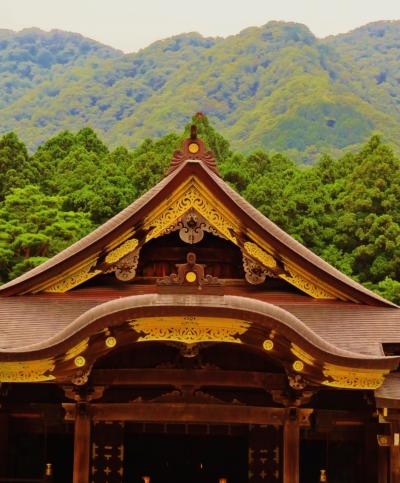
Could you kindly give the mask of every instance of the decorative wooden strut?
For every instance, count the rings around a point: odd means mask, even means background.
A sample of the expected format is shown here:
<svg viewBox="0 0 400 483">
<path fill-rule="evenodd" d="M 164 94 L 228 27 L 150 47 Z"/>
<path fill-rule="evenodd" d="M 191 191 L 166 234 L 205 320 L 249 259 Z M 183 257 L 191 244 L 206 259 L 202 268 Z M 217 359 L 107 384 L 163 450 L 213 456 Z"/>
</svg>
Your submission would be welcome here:
<svg viewBox="0 0 400 483">
<path fill-rule="evenodd" d="M 183 141 L 182 149 L 174 152 L 170 165 L 166 174 L 167 176 L 171 173 L 187 160 L 198 160 L 202 162 L 215 173 L 219 175 L 218 169 L 215 162 L 213 151 L 207 151 L 204 143 L 201 139 L 197 137 L 197 127 L 192 124 L 191 129 L 190 138 Z"/>
<path fill-rule="evenodd" d="M 210 275 L 205 275 L 204 270 L 204 265 L 196 263 L 196 254 L 190 251 L 187 255 L 187 263 L 176 265 L 177 269 L 177 273 L 173 273 L 169 275 L 157 280 L 157 284 L 160 286 L 180 286 L 197 287 L 200 291 L 204 285 L 205 286 L 222 287 L 222 282 L 217 277 L 213 277 Z"/>
</svg>

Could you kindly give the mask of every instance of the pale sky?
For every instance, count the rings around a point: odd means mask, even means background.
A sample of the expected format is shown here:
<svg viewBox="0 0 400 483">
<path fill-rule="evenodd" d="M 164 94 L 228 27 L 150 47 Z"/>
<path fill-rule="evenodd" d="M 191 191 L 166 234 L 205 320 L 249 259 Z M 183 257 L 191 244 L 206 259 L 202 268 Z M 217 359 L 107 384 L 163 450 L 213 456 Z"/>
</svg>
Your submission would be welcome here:
<svg viewBox="0 0 400 483">
<path fill-rule="evenodd" d="M 197 0 L 0 0 L 0 28 L 19 30 L 23 28 L 36 27 L 46 30 L 59 29 L 76 32 L 126 52 L 133 52 L 148 45 L 154 41 L 181 33 L 196 31 L 205 36 L 226 36 L 234 34 L 249 26 L 260 26 L 272 20 L 295 21 L 307 25 L 316 36 L 323 37 L 332 34 L 343 33 L 372 21 L 383 20 L 400 20 L 400 0 Z"/>
</svg>

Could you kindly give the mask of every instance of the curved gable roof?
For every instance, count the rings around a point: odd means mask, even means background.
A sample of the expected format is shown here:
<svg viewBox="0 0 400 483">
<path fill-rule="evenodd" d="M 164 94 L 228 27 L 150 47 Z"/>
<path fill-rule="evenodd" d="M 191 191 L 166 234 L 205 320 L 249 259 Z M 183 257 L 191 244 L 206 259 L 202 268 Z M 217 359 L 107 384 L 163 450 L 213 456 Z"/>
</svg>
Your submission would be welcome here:
<svg viewBox="0 0 400 483">
<path fill-rule="evenodd" d="M 47 279 L 60 276 L 68 270 L 108 252 L 121 242 L 121 235 L 125 236 L 123 241 L 133 234 L 132 227 L 141 227 L 146 216 L 167 200 L 181 186 L 195 178 L 201 181 L 214 198 L 240 221 L 240 225 L 246 229 L 249 237 L 253 234 L 260 240 L 265 240 L 277 255 L 294 264 L 315 279 L 320 280 L 325 287 L 330 287 L 341 294 L 344 299 L 371 305 L 391 306 L 395 305 L 367 289 L 342 273 L 323 260 L 281 229 L 252 206 L 228 185 L 202 160 L 184 159 L 159 183 L 122 211 L 91 233 L 39 266 L 0 287 L 0 296 L 11 296 L 32 292 Z"/>
</svg>

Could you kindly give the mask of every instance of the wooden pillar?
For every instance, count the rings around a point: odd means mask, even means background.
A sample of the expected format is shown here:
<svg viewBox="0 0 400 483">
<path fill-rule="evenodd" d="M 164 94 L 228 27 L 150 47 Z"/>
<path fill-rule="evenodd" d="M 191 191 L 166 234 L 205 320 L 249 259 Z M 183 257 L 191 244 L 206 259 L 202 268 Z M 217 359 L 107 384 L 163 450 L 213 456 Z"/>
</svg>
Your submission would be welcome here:
<svg viewBox="0 0 400 483">
<path fill-rule="evenodd" d="M 370 423 L 366 423 L 364 427 L 364 451 L 363 457 L 364 461 L 363 468 L 363 483 L 375 483 L 378 479 L 378 467 L 377 463 L 378 457 L 378 443 L 377 438 L 378 428 L 377 424 Z"/>
<path fill-rule="evenodd" d="M 378 449 L 378 483 L 388 483 L 388 448 L 379 446 Z"/>
<path fill-rule="evenodd" d="M 74 439 L 74 456 L 73 479 L 73 483 L 89 483 L 90 454 L 91 442 L 91 420 L 89 403 L 85 402 L 78 402 L 76 405 L 75 428 Z"/>
<path fill-rule="evenodd" d="M 4 413 L 0 413 L 0 477 L 6 477 L 7 475 L 8 448 L 9 444 L 8 438 L 9 434 L 8 428 L 9 424 L 9 418 L 8 414 Z"/>
<path fill-rule="evenodd" d="M 400 421 L 392 421 L 391 426 L 392 444 L 390 450 L 390 483 L 400 483 L 400 440 L 399 442 L 400 436 Z"/>
<path fill-rule="evenodd" d="M 285 420 L 283 432 L 283 483 L 299 483 L 299 452 L 300 430 L 298 415 L 298 410 L 295 408 L 289 408 Z"/>
</svg>

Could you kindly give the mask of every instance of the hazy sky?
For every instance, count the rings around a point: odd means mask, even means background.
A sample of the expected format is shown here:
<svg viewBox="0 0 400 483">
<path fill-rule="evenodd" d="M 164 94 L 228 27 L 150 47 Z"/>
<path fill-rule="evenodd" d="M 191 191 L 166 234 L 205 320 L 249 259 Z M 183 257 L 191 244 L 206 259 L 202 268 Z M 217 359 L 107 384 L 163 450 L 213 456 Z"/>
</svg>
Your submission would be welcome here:
<svg viewBox="0 0 400 483">
<path fill-rule="evenodd" d="M 237 33 L 244 28 L 251 26 L 260 26 L 271 20 L 283 20 L 304 23 L 319 37 L 348 31 L 371 21 L 395 19 L 400 19 L 400 0 L 198 0 L 6 0 L 0 0 L 0 27 L 16 30 L 33 26 L 48 30 L 55 28 L 76 32 L 127 52 L 135 51 L 150 44 L 154 41 L 180 33 L 196 31 L 206 36 L 225 36 Z"/>
</svg>

